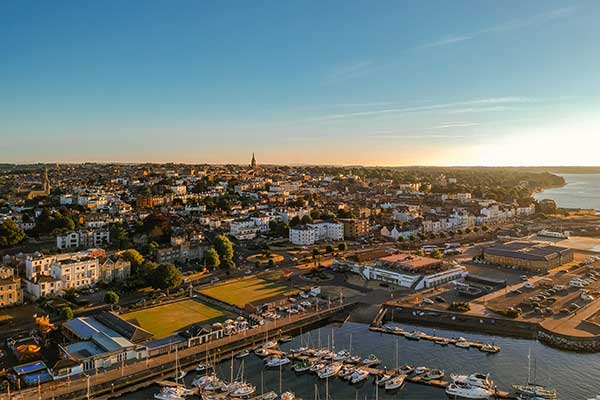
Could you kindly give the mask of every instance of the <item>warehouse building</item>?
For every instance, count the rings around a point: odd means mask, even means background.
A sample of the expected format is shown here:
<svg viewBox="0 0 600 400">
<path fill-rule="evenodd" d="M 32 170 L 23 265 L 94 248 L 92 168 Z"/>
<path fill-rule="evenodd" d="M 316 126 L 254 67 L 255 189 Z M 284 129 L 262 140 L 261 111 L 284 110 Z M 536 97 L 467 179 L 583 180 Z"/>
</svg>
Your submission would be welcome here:
<svg viewBox="0 0 600 400">
<path fill-rule="evenodd" d="M 573 251 L 568 248 L 545 244 L 521 241 L 516 241 L 512 242 L 495 244 L 485 248 L 483 254 L 485 261 L 489 263 L 509 267 L 516 267 L 522 269 L 534 271 L 542 271 L 558 267 L 569 262 L 573 261 Z"/>
</svg>

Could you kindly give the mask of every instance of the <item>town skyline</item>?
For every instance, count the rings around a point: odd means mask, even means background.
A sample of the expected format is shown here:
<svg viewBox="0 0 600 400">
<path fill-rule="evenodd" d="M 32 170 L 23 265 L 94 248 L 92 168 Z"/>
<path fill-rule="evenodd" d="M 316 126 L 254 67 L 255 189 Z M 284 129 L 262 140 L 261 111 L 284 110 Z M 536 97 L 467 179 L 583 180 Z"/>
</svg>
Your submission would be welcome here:
<svg viewBox="0 0 600 400">
<path fill-rule="evenodd" d="M 178 162 L 247 163 L 249 148 L 257 152 L 263 164 L 400 166 L 409 165 L 596 165 L 595 149 L 600 142 L 599 81 L 600 58 L 596 50 L 598 2 L 584 0 L 566 3 L 555 1 L 495 5 L 460 2 L 434 2 L 418 7 L 409 3 L 384 2 L 375 7 L 359 2 L 334 2 L 318 7 L 267 2 L 260 7 L 211 3 L 180 2 L 177 7 L 149 1 L 144 8 L 134 3 L 93 6 L 67 1 L 51 7 L 35 2 L 2 4 L 0 46 L 6 50 L 5 62 L 0 66 L 0 85 L 5 95 L 0 97 L 0 135 L 5 138 L 0 153 L 5 162 Z"/>
</svg>

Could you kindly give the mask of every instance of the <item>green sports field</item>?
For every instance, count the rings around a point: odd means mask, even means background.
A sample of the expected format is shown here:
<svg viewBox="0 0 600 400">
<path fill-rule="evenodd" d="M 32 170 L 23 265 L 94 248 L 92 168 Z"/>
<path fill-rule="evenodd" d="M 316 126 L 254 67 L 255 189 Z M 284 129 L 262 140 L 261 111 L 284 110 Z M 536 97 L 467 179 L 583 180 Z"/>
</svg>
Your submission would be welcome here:
<svg viewBox="0 0 600 400">
<path fill-rule="evenodd" d="M 152 333 L 156 339 L 167 337 L 181 330 L 190 325 L 197 323 L 211 323 L 221 321 L 228 317 L 221 311 L 193 300 L 185 300 L 169 304 L 132 312 L 120 315 L 126 320 L 136 323 L 144 329 Z"/>
<path fill-rule="evenodd" d="M 239 281 L 213 286 L 209 288 L 201 290 L 201 293 L 220 300 L 224 302 L 242 307 L 248 303 L 254 303 L 263 300 L 283 295 L 289 292 L 288 287 L 279 283 L 269 281 L 255 277 L 240 279 Z"/>
</svg>

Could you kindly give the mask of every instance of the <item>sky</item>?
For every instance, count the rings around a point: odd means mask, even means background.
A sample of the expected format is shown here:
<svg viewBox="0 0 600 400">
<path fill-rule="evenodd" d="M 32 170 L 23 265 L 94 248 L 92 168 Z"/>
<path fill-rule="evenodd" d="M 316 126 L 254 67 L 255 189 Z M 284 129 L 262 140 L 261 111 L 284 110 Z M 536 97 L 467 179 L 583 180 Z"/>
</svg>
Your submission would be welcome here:
<svg viewBox="0 0 600 400">
<path fill-rule="evenodd" d="M 136 162 L 249 163 L 253 151 L 259 164 L 420 165 L 600 165 L 600 1 L 511 0 L 395 1 L 244 1 L 214 0 L 48 1 L 8 0 L 0 2 L 0 162 Z"/>
</svg>

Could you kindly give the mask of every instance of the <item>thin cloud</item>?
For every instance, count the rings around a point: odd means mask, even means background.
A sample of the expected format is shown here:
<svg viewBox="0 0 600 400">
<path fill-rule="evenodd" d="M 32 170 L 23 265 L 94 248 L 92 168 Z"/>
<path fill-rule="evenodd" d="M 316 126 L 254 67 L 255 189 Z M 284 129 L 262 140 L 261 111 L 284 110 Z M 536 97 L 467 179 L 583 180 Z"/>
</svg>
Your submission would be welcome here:
<svg viewBox="0 0 600 400">
<path fill-rule="evenodd" d="M 475 33 L 447 36 L 433 42 L 420 46 L 422 48 L 442 47 L 469 40 L 481 35 L 489 33 L 498 33 L 512 31 L 522 29 L 533 26 L 540 25 L 568 16 L 577 8 L 573 6 L 550 10 L 521 19 L 516 19 L 483 29 Z"/>
<path fill-rule="evenodd" d="M 516 107 L 502 106 L 494 106 L 492 107 L 474 107 L 451 110 L 446 111 L 449 114 L 459 114 L 470 113 L 489 112 L 512 111 L 520 109 Z"/>
<path fill-rule="evenodd" d="M 455 36 L 449 36 L 430 43 L 427 43 L 421 46 L 422 48 L 437 47 L 441 47 L 446 46 L 471 39 L 472 39 L 472 36 L 462 35 L 457 35 Z"/>
<path fill-rule="evenodd" d="M 350 79 L 357 77 L 362 76 L 369 72 L 373 65 L 373 61 L 369 60 L 365 60 L 349 65 L 342 66 L 337 68 L 330 73 L 327 79 L 327 83 L 332 83 L 345 80 Z"/>
<path fill-rule="evenodd" d="M 433 129 L 443 129 L 460 128 L 476 126 L 478 126 L 481 124 L 477 123 L 465 122 L 463 123 L 451 123 L 435 126 L 434 125 Z"/>
</svg>

